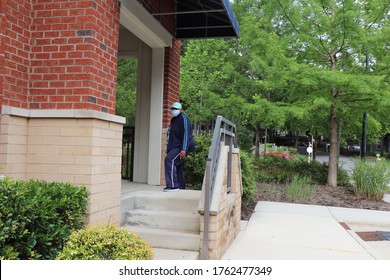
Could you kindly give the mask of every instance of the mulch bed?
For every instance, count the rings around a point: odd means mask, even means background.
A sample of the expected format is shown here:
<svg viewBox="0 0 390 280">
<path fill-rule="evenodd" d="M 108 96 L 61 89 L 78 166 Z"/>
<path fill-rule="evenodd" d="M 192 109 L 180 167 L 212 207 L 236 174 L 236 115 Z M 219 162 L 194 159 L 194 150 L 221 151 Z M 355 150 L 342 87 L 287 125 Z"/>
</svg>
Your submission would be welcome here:
<svg viewBox="0 0 390 280">
<path fill-rule="evenodd" d="M 321 185 L 317 187 L 316 191 L 312 198 L 308 199 L 298 199 L 291 201 L 287 199 L 284 193 L 284 184 L 270 184 L 262 183 L 257 186 L 257 191 L 252 202 L 247 202 L 243 201 L 241 211 L 242 220 L 249 220 L 250 216 L 251 216 L 258 201 L 269 201 L 317 205 L 365 209 L 385 211 L 390 211 L 390 203 L 383 201 L 378 201 L 361 198 L 359 198 L 354 195 L 353 188 L 349 186 L 330 187 Z"/>
</svg>

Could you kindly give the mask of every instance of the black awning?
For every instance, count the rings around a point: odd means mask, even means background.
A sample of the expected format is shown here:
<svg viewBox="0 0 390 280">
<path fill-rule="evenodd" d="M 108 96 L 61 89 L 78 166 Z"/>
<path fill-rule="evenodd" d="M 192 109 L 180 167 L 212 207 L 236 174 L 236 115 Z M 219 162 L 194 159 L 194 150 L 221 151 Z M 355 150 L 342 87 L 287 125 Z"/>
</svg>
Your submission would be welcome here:
<svg viewBox="0 0 390 280">
<path fill-rule="evenodd" d="M 229 0 L 177 0 L 176 29 L 176 38 L 180 39 L 199 38 L 228 37 L 235 37 L 239 36 L 239 26 L 229 2 Z"/>
<path fill-rule="evenodd" d="M 153 14 L 159 16 L 170 15 L 174 14 L 176 18 L 176 30 L 175 37 L 178 39 L 205 38 L 210 38 L 239 37 L 239 26 L 232 9 L 229 0 L 176 0 L 176 11 L 173 13 L 167 13 Z"/>
</svg>

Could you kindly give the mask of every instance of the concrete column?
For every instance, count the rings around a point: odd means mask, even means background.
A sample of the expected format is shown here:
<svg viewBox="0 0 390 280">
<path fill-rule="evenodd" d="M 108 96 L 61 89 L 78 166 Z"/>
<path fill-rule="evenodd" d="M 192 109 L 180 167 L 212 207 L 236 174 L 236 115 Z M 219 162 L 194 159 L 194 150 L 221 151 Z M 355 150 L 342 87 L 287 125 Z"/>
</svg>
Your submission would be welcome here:
<svg viewBox="0 0 390 280">
<path fill-rule="evenodd" d="M 142 47 L 139 51 L 138 78 L 136 108 L 135 133 L 135 138 L 133 180 L 134 182 L 147 183 L 148 179 L 149 144 L 149 135 L 150 131 L 149 126 L 151 121 L 150 117 L 151 89 L 152 56 L 152 49 L 145 44 L 142 44 Z"/>
<path fill-rule="evenodd" d="M 148 184 L 153 185 L 160 185 L 160 181 L 161 165 L 159 160 L 155 160 L 161 155 L 162 143 L 162 124 L 163 108 L 161 105 L 163 102 L 163 98 L 164 66 L 164 48 L 159 48 L 157 49 L 153 49 L 152 53 L 151 94 L 149 137 L 149 149 L 148 172 Z"/>
</svg>

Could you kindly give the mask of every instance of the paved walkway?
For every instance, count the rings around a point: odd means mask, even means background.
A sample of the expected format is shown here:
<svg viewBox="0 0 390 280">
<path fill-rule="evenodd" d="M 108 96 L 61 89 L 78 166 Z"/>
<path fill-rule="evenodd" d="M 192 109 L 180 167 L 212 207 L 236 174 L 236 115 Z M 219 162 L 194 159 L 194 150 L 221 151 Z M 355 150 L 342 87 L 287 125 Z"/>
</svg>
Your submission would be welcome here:
<svg viewBox="0 0 390 280">
<path fill-rule="evenodd" d="M 299 204 L 259 201 L 249 221 L 242 221 L 242 230 L 222 259 L 241 260 L 360 260 L 390 260 L 390 211 L 381 211 Z M 126 182 L 122 182 L 122 196 L 132 191 L 147 191 L 151 186 Z M 387 194 L 384 200 L 390 203 L 390 194 Z M 378 241 L 368 241 L 375 239 Z"/>
<path fill-rule="evenodd" d="M 243 225 L 242 230 L 222 259 L 241 260 L 353 260 L 359 259 L 364 260 L 380 259 L 390 260 L 390 241 L 384 238 L 390 239 L 390 212 L 334 207 L 260 201 L 257 205 L 249 221 Z M 381 239 L 381 241 L 367 241 L 372 239 Z"/>
</svg>

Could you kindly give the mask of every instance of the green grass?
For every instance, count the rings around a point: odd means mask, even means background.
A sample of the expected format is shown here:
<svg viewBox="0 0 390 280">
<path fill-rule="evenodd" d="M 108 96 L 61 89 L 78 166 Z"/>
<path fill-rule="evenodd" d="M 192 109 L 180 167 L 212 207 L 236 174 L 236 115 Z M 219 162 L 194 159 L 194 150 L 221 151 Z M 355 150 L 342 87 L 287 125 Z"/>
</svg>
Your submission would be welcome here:
<svg viewBox="0 0 390 280">
<path fill-rule="evenodd" d="M 298 175 L 294 175 L 291 181 L 286 183 L 285 192 L 286 196 L 288 200 L 293 201 L 301 198 L 310 199 L 314 194 L 316 187 L 312 182 L 310 178 L 305 176 L 301 177 Z"/>
<path fill-rule="evenodd" d="M 352 176 L 355 195 L 358 197 L 366 198 L 375 200 L 379 200 L 383 199 L 385 193 L 389 191 L 390 175 L 390 162 L 384 160 L 374 161 L 376 162 L 362 160 L 358 162 L 355 166 Z"/>
</svg>

